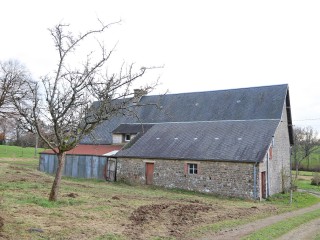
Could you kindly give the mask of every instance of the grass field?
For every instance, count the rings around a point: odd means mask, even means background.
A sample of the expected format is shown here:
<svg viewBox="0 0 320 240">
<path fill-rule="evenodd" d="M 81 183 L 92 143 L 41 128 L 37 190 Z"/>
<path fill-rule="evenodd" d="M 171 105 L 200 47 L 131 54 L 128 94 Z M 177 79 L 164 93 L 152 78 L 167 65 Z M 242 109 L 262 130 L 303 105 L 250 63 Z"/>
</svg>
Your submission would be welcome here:
<svg viewBox="0 0 320 240">
<path fill-rule="evenodd" d="M 39 153 L 45 149 L 39 148 L 38 147 L 36 154 L 35 153 L 35 148 L 27 147 L 25 148 L 17 146 L 14 146 L 0 145 L 0 158 L 37 158 L 39 157 L 38 154 Z"/>
<path fill-rule="evenodd" d="M 313 152 L 310 156 L 309 161 L 309 168 L 312 169 L 319 169 L 320 171 L 320 148 L 319 148 Z M 300 166 L 304 168 L 302 169 L 307 169 L 308 165 L 308 160 L 306 159 L 301 162 Z"/>
<path fill-rule="evenodd" d="M 299 175 L 295 183 L 299 189 L 303 189 L 305 190 L 319 192 L 320 194 L 320 186 L 311 185 L 311 180 L 313 177 L 314 172 L 304 171 L 299 171 Z M 295 174 L 294 170 L 293 173 L 294 174 Z"/>
<path fill-rule="evenodd" d="M 120 183 L 110 183 L 104 181 L 66 178 L 62 179 L 59 202 L 51 202 L 47 200 L 53 177 L 36 170 L 38 159 L 16 159 L 0 158 L 0 238 L 9 239 L 153 239 L 197 239 L 203 235 L 272 215 L 311 205 L 319 201 L 317 197 L 304 193 L 295 193 L 293 204 L 289 205 L 289 195 L 280 194 L 264 202 L 245 201 L 240 199 L 222 198 L 192 192 L 175 190 L 167 190 L 159 188 L 142 186 L 130 186 Z"/>
</svg>

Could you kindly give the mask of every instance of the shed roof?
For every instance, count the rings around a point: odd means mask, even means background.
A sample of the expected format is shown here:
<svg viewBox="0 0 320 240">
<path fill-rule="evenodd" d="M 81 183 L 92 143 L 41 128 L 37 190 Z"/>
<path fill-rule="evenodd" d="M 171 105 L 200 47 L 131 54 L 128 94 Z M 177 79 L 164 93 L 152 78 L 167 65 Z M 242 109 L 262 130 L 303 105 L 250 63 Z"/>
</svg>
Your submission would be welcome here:
<svg viewBox="0 0 320 240">
<path fill-rule="evenodd" d="M 116 155 L 118 157 L 146 158 L 181 159 L 208 160 L 223 161 L 256 162 L 262 161 L 271 142 L 280 120 L 232 120 L 230 121 L 194 122 L 172 123 L 166 123 L 156 124 L 137 140 L 128 148 L 120 150 Z"/>
<path fill-rule="evenodd" d="M 75 148 L 67 152 L 66 154 L 71 155 L 90 155 L 101 156 L 116 150 L 119 150 L 123 147 L 119 145 L 77 145 Z M 52 149 L 48 149 L 42 152 L 40 153 L 42 154 L 55 154 Z"/>
<path fill-rule="evenodd" d="M 143 96 L 138 105 L 132 105 L 129 112 L 134 112 L 134 116 L 129 116 L 122 113 L 101 124 L 92 132 L 91 137 L 88 135 L 81 142 L 90 145 L 94 140 L 100 144 L 112 144 L 112 133 L 120 124 L 127 123 L 153 123 L 176 122 L 193 122 L 208 121 L 231 120 L 277 119 L 281 119 L 282 110 L 287 101 L 288 94 L 288 84 L 279 85 L 225 90 L 162 95 L 148 96 Z M 290 115 L 288 119 L 292 119 Z"/>
</svg>

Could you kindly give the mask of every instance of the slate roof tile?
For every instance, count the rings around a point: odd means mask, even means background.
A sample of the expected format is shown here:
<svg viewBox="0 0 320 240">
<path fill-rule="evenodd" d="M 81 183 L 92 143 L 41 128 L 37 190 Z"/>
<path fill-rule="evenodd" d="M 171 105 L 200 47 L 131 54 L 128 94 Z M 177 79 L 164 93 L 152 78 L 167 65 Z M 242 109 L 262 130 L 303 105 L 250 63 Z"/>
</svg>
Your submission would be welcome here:
<svg viewBox="0 0 320 240">
<path fill-rule="evenodd" d="M 134 111 L 137 117 L 131 116 L 126 116 L 119 114 L 108 121 L 102 123 L 89 135 L 84 138 L 81 142 L 83 144 L 112 144 L 112 133 L 120 124 L 127 123 L 152 123 L 175 122 L 215 121 L 222 120 L 241 120 L 264 119 L 280 119 L 285 102 L 288 89 L 288 84 L 259 87 L 213 91 L 175 94 L 169 94 L 161 96 L 157 95 L 153 96 L 143 96 L 140 101 L 140 107 L 133 105 L 130 110 Z"/>
<path fill-rule="evenodd" d="M 129 148 L 123 149 L 116 154 L 117 157 L 152 158 L 175 159 L 213 160 L 222 161 L 259 162 L 263 160 L 273 136 L 279 123 L 279 120 L 229 120 L 227 121 L 197 122 L 163 123 L 156 124 L 150 129 L 131 146 Z"/>
</svg>

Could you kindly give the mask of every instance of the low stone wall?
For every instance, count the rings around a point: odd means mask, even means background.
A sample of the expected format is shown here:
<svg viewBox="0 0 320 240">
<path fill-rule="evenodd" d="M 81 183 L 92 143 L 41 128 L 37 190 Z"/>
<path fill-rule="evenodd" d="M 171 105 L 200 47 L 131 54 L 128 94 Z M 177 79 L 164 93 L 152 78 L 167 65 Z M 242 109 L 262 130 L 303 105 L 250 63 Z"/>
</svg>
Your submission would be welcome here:
<svg viewBox="0 0 320 240">
<path fill-rule="evenodd" d="M 173 188 L 190 190 L 228 196 L 248 198 L 254 198 L 254 164 L 246 163 L 225 162 L 203 161 L 166 160 L 162 159 L 153 160 L 147 159 L 139 159 L 119 158 L 117 166 L 117 181 L 122 180 L 132 183 L 141 184 L 146 184 L 146 171 L 145 167 L 147 162 L 153 162 L 154 164 L 153 185 L 169 188 Z M 186 164 L 193 163 L 198 164 L 198 174 L 189 174 L 186 170 Z M 259 196 L 259 192 L 258 180 L 257 183 L 257 196 Z"/>
</svg>

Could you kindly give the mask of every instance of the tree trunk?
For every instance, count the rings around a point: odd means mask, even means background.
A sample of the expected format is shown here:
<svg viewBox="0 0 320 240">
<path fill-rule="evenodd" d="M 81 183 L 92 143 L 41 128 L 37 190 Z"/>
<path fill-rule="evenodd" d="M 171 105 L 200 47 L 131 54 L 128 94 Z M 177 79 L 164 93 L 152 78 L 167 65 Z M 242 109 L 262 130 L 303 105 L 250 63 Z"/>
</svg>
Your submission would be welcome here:
<svg viewBox="0 0 320 240">
<path fill-rule="evenodd" d="M 64 168 L 65 160 L 66 153 L 64 152 L 57 154 L 58 160 L 58 166 L 55 177 L 51 190 L 49 197 L 49 201 L 56 201 L 58 198 L 58 193 L 59 191 L 62 174 Z"/>
</svg>

